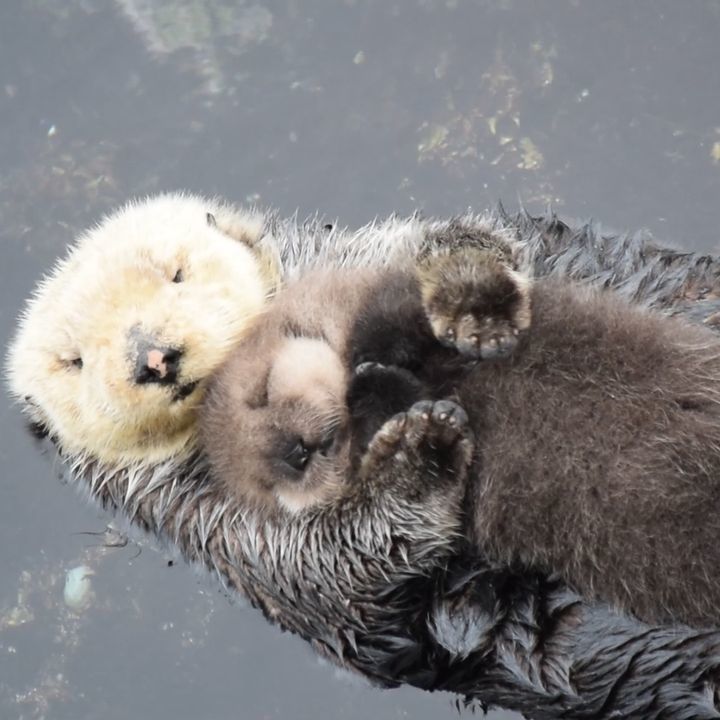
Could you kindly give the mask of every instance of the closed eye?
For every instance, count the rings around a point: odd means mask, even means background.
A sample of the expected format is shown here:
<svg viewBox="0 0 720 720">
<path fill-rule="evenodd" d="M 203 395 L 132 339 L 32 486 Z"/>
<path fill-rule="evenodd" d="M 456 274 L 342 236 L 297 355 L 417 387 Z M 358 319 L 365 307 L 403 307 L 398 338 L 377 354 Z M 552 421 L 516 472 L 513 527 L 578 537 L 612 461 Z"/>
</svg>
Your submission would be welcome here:
<svg viewBox="0 0 720 720">
<path fill-rule="evenodd" d="M 317 340 L 330 344 L 328 339 L 323 331 L 321 327 L 316 327 L 310 324 L 303 324 L 292 318 L 286 320 L 283 326 L 283 333 L 286 337 L 294 339 L 301 338 Z"/>
<path fill-rule="evenodd" d="M 83 361 L 80 355 L 75 356 L 69 355 L 65 355 L 58 358 L 61 364 L 66 368 L 70 370 L 77 371 L 83 369 Z"/>
</svg>

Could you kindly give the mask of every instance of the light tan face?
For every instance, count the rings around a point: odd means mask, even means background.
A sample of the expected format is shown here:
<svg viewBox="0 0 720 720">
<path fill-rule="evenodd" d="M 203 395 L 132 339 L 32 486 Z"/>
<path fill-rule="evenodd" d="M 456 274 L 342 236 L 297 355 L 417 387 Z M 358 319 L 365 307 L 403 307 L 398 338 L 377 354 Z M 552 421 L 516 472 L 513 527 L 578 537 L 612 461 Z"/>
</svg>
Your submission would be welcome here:
<svg viewBox="0 0 720 720">
<path fill-rule="evenodd" d="M 164 196 L 119 211 L 83 237 L 49 278 L 42 282 L 27 309 L 8 357 L 8 373 L 11 389 L 33 421 L 42 425 L 68 453 L 86 453 L 108 463 L 162 460 L 186 449 L 194 438 L 197 407 L 207 379 L 242 336 L 250 321 L 263 309 L 269 287 L 268 274 L 250 245 L 259 237 L 262 224 L 258 215 L 240 213 L 212 202 L 188 196 Z"/>
<path fill-rule="evenodd" d="M 348 469 L 349 451 L 345 397 L 347 374 L 340 357 L 326 340 L 302 337 L 282 338 L 271 347 L 249 343 L 238 350 L 213 386 L 203 417 L 205 436 L 203 441 L 212 462 L 215 476 L 242 501 L 270 511 L 280 508 L 293 513 L 330 501 L 340 493 Z"/>
</svg>

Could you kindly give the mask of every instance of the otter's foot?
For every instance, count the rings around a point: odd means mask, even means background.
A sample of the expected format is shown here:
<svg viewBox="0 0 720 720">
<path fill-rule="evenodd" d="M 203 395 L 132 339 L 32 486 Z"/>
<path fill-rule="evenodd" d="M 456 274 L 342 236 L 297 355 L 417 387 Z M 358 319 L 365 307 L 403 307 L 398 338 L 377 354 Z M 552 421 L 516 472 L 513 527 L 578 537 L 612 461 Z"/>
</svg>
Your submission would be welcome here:
<svg viewBox="0 0 720 720">
<path fill-rule="evenodd" d="M 393 478 L 413 482 L 413 474 L 420 472 L 424 477 L 433 467 L 440 472 L 439 477 L 446 473 L 455 478 L 464 478 L 471 462 L 474 447 L 469 428 L 467 414 L 460 406 L 449 400 L 416 402 L 407 413 L 398 414 L 385 423 L 372 439 L 362 461 L 362 472 L 367 477 L 387 476 L 390 470 Z"/>
<path fill-rule="evenodd" d="M 489 359 L 507 357 L 516 346 L 521 332 L 529 328 L 531 320 L 529 278 L 508 266 L 507 262 L 491 251 L 477 248 L 463 247 L 448 253 L 426 257 L 418 267 L 418 271 L 424 308 L 435 335 L 442 344 L 455 348 L 463 355 L 476 359 Z"/>
</svg>

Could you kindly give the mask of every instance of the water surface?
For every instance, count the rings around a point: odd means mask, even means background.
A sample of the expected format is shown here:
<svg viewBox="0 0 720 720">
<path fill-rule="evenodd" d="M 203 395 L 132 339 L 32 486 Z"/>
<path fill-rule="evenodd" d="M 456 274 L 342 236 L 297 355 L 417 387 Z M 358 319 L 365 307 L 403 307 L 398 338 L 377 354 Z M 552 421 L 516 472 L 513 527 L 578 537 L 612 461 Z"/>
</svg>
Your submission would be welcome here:
<svg viewBox="0 0 720 720">
<path fill-rule="evenodd" d="M 0 331 L 6 343 L 24 297 L 78 231 L 130 196 L 180 188 L 274 206 L 287 213 L 323 211 L 353 225 L 393 211 L 448 215 L 472 206 L 479 210 L 501 199 L 509 206 L 553 207 L 574 217 L 595 217 L 616 228 L 648 228 L 663 241 L 705 251 L 717 248 L 716 207 L 720 194 L 720 6 L 718 2 L 550 0 L 529 3 L 516 0 L 234 2 L 230 0 L 13 0 L 0 4 Z M 173 564 L 149 543 L 108 548 L 92 547 L 103 539 L 78 533 L 104 530 L 110 518 L 84 504 L 58 478 L 51 458 L 40 454 L 6 401 L 0 408 L 0 714 L 1 718 L 208 720 L 236 718 L 455 718 L 453 698 L 408 689 L 381 692 L 318 661 L 302 642 L 267 625 L 256 611 L 232 602 L 183 564 Z M 62 600 L 65 573 L 83 564 L 93 570 L 88 608 L 73 613 Z"/>
</svg>

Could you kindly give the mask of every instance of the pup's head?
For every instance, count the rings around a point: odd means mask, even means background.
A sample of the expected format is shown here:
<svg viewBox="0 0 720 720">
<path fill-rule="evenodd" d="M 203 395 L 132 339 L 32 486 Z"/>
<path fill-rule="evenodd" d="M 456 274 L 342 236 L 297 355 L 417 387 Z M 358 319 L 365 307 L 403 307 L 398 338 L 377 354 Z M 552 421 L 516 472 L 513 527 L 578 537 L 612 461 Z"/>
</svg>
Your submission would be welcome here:
<svg viewBox="0 0 720 720">
<path fill-rule="evenodd" d="M 18 333 L 10 347 L 7 370 L 10 389 L 34 426 L 51 435 L 66 453 L 89 455 L 109 464 L 161 460 L 185 450 L 194 436 L 197 406 L 209 375 L 219 366 L 243 334 L 251 319 L 261 311 L 272 282 L 268 265 L 253 247 L 262 232 L 263 216 L 192 196 L 166 195 L 131 204 L 106 218 L 101 224 L 82 235 L 50 275 L 41 282 L 21 318 Z"/>
<path fill-rule="evenodd" d="M 279 507 L 293 513 L 332 500 L 340 493 L 348 467 L 347 414 L 345 403 L 347 374 L 341 357 L 325 338 L 285 336 L 280 331 L 249 336 L 214 379 L 202 413 L 203 444 L 209 455 L 216 478 L 243 502 L 272 513 Z"/>
<path fill-rule="evenodd" d="M 426 388 L 410 371 L 394 366 L 423 351 L 422 331 L 412 327 L 423 320 L 419 295 L 412 275 L 379 271 L 327 269 L 312 272 L 284 286 L 212 379 L 200 416 L 202 447 L 207 451 L 215 478 L 240 500 L 266 511 L 294 512 L 329 503 L 354 490 L 353 479 L 372 438 L 387 420 L 425 396 Z M 416 329 L 419 338 L 411 348 L 400 340 L 403 333 L 411 337 Z M 399 354 L 392 350 L 399 343 Z"/>
</svg>

